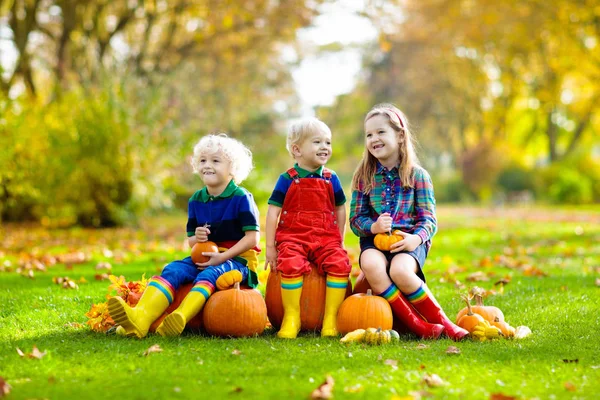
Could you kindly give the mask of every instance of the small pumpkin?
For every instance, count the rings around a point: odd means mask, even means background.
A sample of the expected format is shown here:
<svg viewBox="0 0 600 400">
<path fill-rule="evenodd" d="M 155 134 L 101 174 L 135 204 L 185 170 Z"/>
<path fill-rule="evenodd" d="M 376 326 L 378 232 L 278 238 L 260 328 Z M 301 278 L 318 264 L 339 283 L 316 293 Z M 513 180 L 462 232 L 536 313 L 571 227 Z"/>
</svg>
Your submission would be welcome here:
<svg viewBox="0 0 600 400">
<path fill-rule="evenodd" d="M 304 331 L 313 331 L 321 329 L 325 310 L 326 284 L 326 277 L 320 274 L 315 266 L 311 264 L 311 272 L 304 277 L 300 302 L 301 328 Z M 281 273 L 271 271 L 268 277 L 265 292 L 265 300 L 270 323 L 277 329 L 279 329 L 283 320 L 284 313 L 281 295 Z M 349 279 L 345 297 L 352 295 L 352 286 Z"/>
<path fill-rule="evenodd" d="M 377 345 L 382 344 L 386 344 L 399 341 L 399 334 L 393 330 L 383 330 L 380 328 L 369 328 L 365 329 L 358 329 L 348 333 L 339 341 L 342 343 L 363 343 Z"/>
<path fill-rule="evenodd" d="M 390 233 L 380 233 L 376 235 L 374 239 L 374 246 L 380 250 L 386 251 L 390 251 L 391 245 L 404 239 L 402 235 L 400 230 L 394 230 Z"/>
<path fill-rule="evenodd" d="M 493 321 L 489 323 L 497 328 L 502 332 L 505 337 L 514 337 L 516 332 L 516 329 L 508 324 L 507 322 L 503 321 Z"/>
<path fill-rule="evenodd" d="M 206 331 L 211 335 L 218 336 L 246 337 L 261 334 L 264 330 L 267 320 L 267 312 L 264 300 L 260 292 L 254 289 L 247 289 L 241 290 L 239 282 L 236 282 L 233 289 L 218 291 L 209 298 L 204 308 L 204 313 L 203 320 Z"/>
<path fill-rule="evenodd" d="M 201 254 L 204 252 L 219 252 L 217 245 L 211 241 L 207 241 L 205 242 L 199 242 L 195 244 L 192 248 L 191 253 L 191 258 L 194 263 L 203 263 L 209 261 L 210 258 Z"/>
<path fill-rule="evenodd" d="M 492 306 L 485 306 L 483 303 L 483 298 L 480 293 L 476 293 L 474 297 L 476 298 L 476 305 L 470 308 L 471 312 L 479 315 L 489 322 L 500 321 L 504 321 L 504 316 L 502 312 L 499 308 Z M 466 315 L 469 311 L 468 307 L 464 307 L 457 315 L 456 320 L 457 324 L 462 316 Z"/>
<path fill-rule="evenodd" d="M 339 309 L 337 317 L 337 329 L 342 335 L 357 329 L 365 329 L 369 327 L 378 327 L 384 330 L 392 329 L 393 323 L 393 317 L 391 308 L 389 304 L 384 298 L 377 296 L 373 296 L 370 288 L 366 294 L 361 293 L 352 295 L 344 300 Z"/>
<path fill-rule="evenodd" d="M 472 307 L 471 307 L 469 298 L 466 296 L 462 296 L 462 299 L 466 302 L 467 306 L 467 313 L 458 319 L 457 325 L 466 330 L 472 332 L 474 328 L 484 322 L 484 318 L 480 315 L 472 312 Z"/>
</svg>

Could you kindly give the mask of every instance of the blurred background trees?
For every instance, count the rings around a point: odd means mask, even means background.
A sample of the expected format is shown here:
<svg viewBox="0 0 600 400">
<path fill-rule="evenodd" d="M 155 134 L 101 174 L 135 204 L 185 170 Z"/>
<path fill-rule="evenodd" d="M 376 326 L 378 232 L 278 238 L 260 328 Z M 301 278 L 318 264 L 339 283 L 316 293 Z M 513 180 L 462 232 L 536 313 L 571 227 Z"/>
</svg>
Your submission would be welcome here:
<svg viewBox="0 0 600 400">
<path fill-rule="evenodd" d="M 298 117 L 301 110 L 291 74 L 294 65 L 283 58 L 283 50 L 297 47 L 297 31 L 310 25 L 324 1 L 283 0 L 181 1 L 0 0 L 0 184 L 0 215 L 6 221 L 32 220 L 59 227 L 75 224 L 106 226 L 131 222 L 145 213 L 185 206 L 189 195 L 201 185 L 188 166 L 193 144 L 205 133 L 224 131 L 244 141 L 254 152 L 256 170 L 244 185 L 254 192 L 259 203 L 265 202 L 278 174 L 291 163 L 283 145 L 287 119 Z M 331 165 L 347 184 L 363 151 L 362 118 L 376 102 L 394 102 L 408 115 L 421 145 L 419 151 L 423 165 L 433 174 L 438 201 L 505 201 L 514 199 L 550 202 L 587 203 L 600 202 L 600 84 L 600 2 L 589 0 L 525 1 L 459 0 L 367 0 L 363 12 L 380 31 L 379 41 L 364 46 L 363 68 L 354 91 L 339 96 L 333 105 L 318 107 L 315 114 L 330 124 L 334 133 L 334 158 Z"/>
</svg>

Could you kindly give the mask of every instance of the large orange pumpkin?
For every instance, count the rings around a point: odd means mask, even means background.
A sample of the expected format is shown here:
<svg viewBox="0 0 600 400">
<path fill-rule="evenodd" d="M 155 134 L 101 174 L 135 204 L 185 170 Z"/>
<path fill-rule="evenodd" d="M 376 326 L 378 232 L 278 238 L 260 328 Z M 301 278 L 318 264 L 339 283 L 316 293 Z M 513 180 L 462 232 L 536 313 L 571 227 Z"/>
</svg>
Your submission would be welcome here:
<svg viewBox="0 0 600 400">
<path fill-rule="evenodd" d="M 243 337 L 259 335 L 263 332 L 267 321 L 267 309 L 263 298 L 259 291 L 252 289 L 240 289 L 239 282 L 231 289 L 215 292 L 209 299 L 204 308 L 204 313 L 203 320 L 206 331 L 210 334 L 216 336 L 222 336 Z"/>
<path fill-rule="evenodd" d="M 207 241 L 205 242 L 199 242 L 195 244 L 192 248 L 191 253 L 191 258 L 194 263 L 202 263 L 207 262 L 210 258 L 201 254 L 204 252 L 219 252 L 217 245 L 211 241 Z"/>
<path fill-rule="evenodd" d="M 374 239 L 374 243 L 375 247 L 381 250 L 388 251 L 390 250 L 392 244 L 402 240 L 404 238 L 401 234 L 401 230 L 395 230 L 391 233 L 380 233 L 376 235 Z"/>
<path fill-rule="evenodd" d="M 355 294 L 344 300 L 338 312 L 337 319 L 337 329 L 343 335 L 356 329 L 379 328 L 382 330 L 387 330 L 392 329 L 393 323 L 393 317 L 391 308 L 389 304 L 384 298 L 372 295 L 370 288 L 365 295 L 364 293 Z"/>
<path fill-rule="evenodd" d="M 301 326 L 303 331 L 312 331 L 321 329 L 324 316 L 326 291 L 326 277 L 319 274 L 317 268 L 313 267 L 308 275 L 304 275 L 300 304 Z M 281 273 L 270 271 L 266 285 L 265 298 L 269 321 L 276 329 L 280 328 L 283 318 L 284 313 L 281 296 Z M 346 298 L 352 294 L 352 285 L 349 278 L 346 293 Z"/>
<path fill-rule="evenodd" d="M 354 294 L 361 293 L 367 293 L 367 291 L 371 289 L 371 287 L 363 272 L 361 271 L 355 283 L 353 292 Z M 398 318 L 394 314 L 393 319 L 393 329 L 399 333 L 411 333 L 410 329 Z"/>
<path fill-rule="evenodd" d="M 175 293 L 173 301 L 161 316 L 156 320 L 152 324 L 150 328 L 149 327 L 150 332 L 155 332 L 156 328 L 160 325 L 165 317 L 177 308 L 188 293 L 189 293 L 193 286 L 193 283 L 189 283 L 181 286 Z M 201 330 L 203 326 L 202 316 L 203 312 L 202 309 L 197 315 L 188 322 L 186 326 L 191 329 L 197 331 Z"/>
</svg>

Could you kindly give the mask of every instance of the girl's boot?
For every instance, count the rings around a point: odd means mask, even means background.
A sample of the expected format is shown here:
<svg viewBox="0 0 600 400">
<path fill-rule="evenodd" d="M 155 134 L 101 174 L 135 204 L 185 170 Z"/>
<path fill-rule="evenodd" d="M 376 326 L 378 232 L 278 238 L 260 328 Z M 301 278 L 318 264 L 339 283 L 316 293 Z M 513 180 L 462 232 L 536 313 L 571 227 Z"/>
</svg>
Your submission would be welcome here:
<svg viewBox="0 0 600 400">
<path fill-rule="evenodd" d="M 184 329 L 188 321 L 198 314 L 214 290 L 212 285 L 210 283 L 203 281 L 198 281 L 183 300 L 177 309 L 168 315 L 157 328 L 156 332 L 163 336 L 179 336 Z"/>
<path fill-rule="evenodd" d="M 282 300 L 284 311 L 284 315 L 281 327 L 277 334 L 278 337 L 292 339 L 297 337 L 297 335 L 301 328 L 300 309 L 300 299 L 302 291 L 303 276 L 292 278 L 286 278 L 282 276 L 281 283 L 281 288 Z"/>
<path fill-rule="evenodd" d="M 119 331 L 126 336 L 141 338 L 145 337 L 151 324 L 167 309 L 173 298 L 173 291 L 169 284 L 164 281 L 160 278 L 153 278 L 146 288 L 139 301 L 135 307 L 131 307 L 120 297 L 113 297 L 108 300 L 108 310 L 116 325 L 120 325 L 123 328 Z"/>
<path fill-rule="evenodd" d="M 345 297 L 348 280 L 348 277 L 340 277 L 328 275 L 326 282 L 326 294 L 324 318 L 321 332 L 321 336 L 325 337 L 328 336 L 338 336 L 337 323 L 337 315 L 339 308 Z"/>
<path fill-rule="evenodd" d="M 425 284 L 423 283 L 418 290 L 406 296 L 416 310 L 429 322 L 443 325 L 447 336 L 455 341 L 459 341 L 469 334 L 468 331 L 456 325 L 447 317 L 439 304 L 435 299 Z"/>
<path fill-rule="evenodd" d="M 411 331 L 421 338 L 434 339 L 438 338 L 444 330 L 444 326 L 437 324 L 428 323 L 421 318 L 415 311 L 410 304 L 401 294 L 398 288 L 392 283 L 391 286 L 378 296 L 384 297 L 389 303 L 395 316 L 401 320 Z"/>
</svg>

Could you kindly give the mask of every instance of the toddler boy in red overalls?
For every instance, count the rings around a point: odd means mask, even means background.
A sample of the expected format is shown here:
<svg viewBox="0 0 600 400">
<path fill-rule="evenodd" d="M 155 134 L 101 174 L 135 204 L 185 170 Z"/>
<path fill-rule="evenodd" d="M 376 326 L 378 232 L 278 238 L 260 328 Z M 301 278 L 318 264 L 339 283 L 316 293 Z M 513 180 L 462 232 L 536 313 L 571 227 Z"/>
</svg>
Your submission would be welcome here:
<svg viewBox="0 0 600 400">
<path fill-rule="evenodd" d="M 300 298 L 302 291 L 303 275 L 310 272 L 312 262 L 319 270 L 320 274 L 326 274 L 326 292 L 325 311 L 321 336 L 334 336 L 338 334 L 336 323 L 338 309 L 345 297 L 346 288 L 351 267 L 347 254 L 342 245 L 346 221 L 345 198 L 339 179 L 334 172 L 324 167 L 331 155 L 331 131 L 323 122 L 315 118 L 308 118 L 293 124 L 288 134 L 286 147 L 296 162 L 294 166 L 281 175 L 268 202 L 269 206 L 267 214 L 266 229 L 266 265 L 281 272 L 281 288 L 284 316 L 278 336 L 282 338 L 295 338 L 301 328 L 300 315 Z"/>
</svg>

